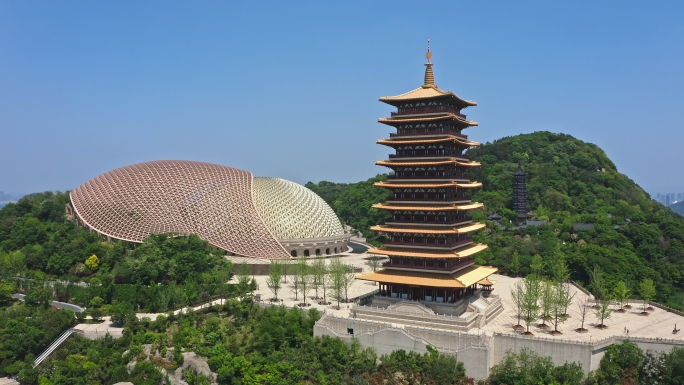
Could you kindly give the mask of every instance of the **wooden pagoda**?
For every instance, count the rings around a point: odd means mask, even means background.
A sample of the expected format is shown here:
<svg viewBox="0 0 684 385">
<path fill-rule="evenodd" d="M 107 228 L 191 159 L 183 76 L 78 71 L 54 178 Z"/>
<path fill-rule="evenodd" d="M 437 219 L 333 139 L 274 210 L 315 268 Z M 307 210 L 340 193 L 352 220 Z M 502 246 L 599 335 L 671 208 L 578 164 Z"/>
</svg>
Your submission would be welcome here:
<svg viewBox="0 0 684 385">
<path fill-rule="evenodd" d="M 383 247 L 369 250 L 371 254 L 383 255 L 389 258 L 381 271 L 359 275 L 358 279 L 379 282 L 381 296 L 432 302 L 453 303 L 474 291 L 480 285 L 482 289 L 491 290 L 492 283 L 486 278 L 497 271 L 494 267 L 474 265 L 474 255 L 488 247 L 483 244 L 475 244 L 471 234 L 483 228 L 485 224 L 473 223 L 467 212 L 484 206 L 480 203 L 472 202 L 468 195 L 472 189 L 481 187 L 481 183 L 469 181 L 466 171 L 481 164 L 469 160 L 463 153 L 467 148 L 480 144 L 469 140 L 461 131 L 478 123 L 467 120 L 461 110 L 478 104 L 472 101 L 462 99 L 450 91 L 443 91 L 435 85 L 431 60 L 432 54 L 428 46 L 424 85 L 402 95 L 382 97 L 378 100 L 397 108 L 390 118 L 380 118 L 379 122 L 395 128 L 389 139 L 381 139 L 377 143 L 393 148 L 395 153 L 376 164 L 390 168 L 393 172 L 386 182 L 377 182 L 376 186 L 389 189 L 392 194 L 386 203 L 374 205 L 375 209 L 386 210 L 393 217 L 383 225 L 371 228 L 387 237 Z"/>
</svg>

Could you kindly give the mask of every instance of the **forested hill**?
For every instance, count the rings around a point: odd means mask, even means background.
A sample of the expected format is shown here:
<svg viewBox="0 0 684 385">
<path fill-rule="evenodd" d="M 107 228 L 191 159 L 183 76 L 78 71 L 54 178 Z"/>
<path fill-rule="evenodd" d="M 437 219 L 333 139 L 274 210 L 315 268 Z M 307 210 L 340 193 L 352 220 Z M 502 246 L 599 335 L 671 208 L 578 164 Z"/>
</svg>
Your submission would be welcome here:
<svg viewBox="0 0 684 385">
<path fill-rule="evenodd" d="M 470 150 L 467 156 L 482 163 L 482 167 L 472 171 L 471 179 L 483 182 L 483 188 L 476 192 L 472 199 L 485 203 L 485 210 L 472 213 L 475 220 L 484 221 L 486 215 L 496 212 L 504 217 L 502 222 L 514 225 L 518 216 L 511 209 L 513 174 L 520 163 L 526 174 L 529 209 L 535 220 L 548 220 L 549 226 L 521 228 L 503 230 L 489 221 L 487 231 L 479 233 L 477 241 L 488 243 L 491 249 L 479 255 L 479 262 L 495 265 L 504 273 L 509 271 L 514 253 L 519 253 L 521 263 L 520 274 L 527 274 L 532 255 L 539 254 L 547 261 L 560 257 L 566 258 L 577 280 L 588 282 L 587 272 L 598 264 L 607 274 L 610 284 L 623 280 L 636 292 L 636 284 L 644 278 L 652 278 L 658 285 L 658 300 L 684 310 L 684 219 L 650 197 L 628 177 L 618 172 L 616 167 L 600 148 L 567 135 L 547 132 L 537 132 L 503 138 Z M 329 203 L 344 221 L 367 233 L 367 226 L 382 222 L 383 216 L 369 206 L 385 198 L 387 193 L 372 188 L 372 182 L 384 177 L 379 176 L 370 180 L 353 184 L 340 185 L 328 182 L 306 184 Z M 594 224 L 594 229 L 573 231 L 573 223 Z"/>
<path fill-rule="evenodd" d="M 679 202 L 672 205 L 668 206 L 669 208 L 680 215 L 684 216 L 684 202 Z"/>
</svg>

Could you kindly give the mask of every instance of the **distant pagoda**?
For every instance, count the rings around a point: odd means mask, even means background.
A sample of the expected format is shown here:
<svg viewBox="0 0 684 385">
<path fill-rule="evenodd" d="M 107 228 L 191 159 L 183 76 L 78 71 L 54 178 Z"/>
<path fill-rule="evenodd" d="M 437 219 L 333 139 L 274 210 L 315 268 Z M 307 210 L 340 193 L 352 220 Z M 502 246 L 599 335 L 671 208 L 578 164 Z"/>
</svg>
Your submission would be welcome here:
<svg viewBox="0 0 684 385">
<path fill-rule="evenodd" d="M 514 174 L 513 189 L 513 211 L 517 212 L 518 216 L 521 221 L 530 218 L 528 214 L 527 204 L 526 187 L 526 175 L 522 169 L 520 165 Z"/>
<path fill-rule="evenodd" d="M 480 143 L 470 141 L 461 131 L 478 123 L 467 120 L 461 109 L 478 105 L 472 101 L 462 99 L 450 91 L 443 91 L 435 85 L 431 59 L 432 55 L 428 45 L 427 60 L 423 86 L 402 95 L 383 97 L 378 100 L 398 108 L 389 118 L 380 118 L 379 122 L 396 128 L 397 132 L 376 142 L 396 150 L 388 159 L 375 163 L 395 171 L 386 182 L 379 182 L 374 185 L 389 189 L 393 194 L 386 203 L 373 205 L 376 209 L 387 210 L 393 218 L 382 226 L 373 226 L 372 230 L 386 235 L 387 239 L 383 247 L 369 250 L 368 253 L 388 256 L 390 260 L 383 264 L 384 269 L 377 272 L 360 275 L 358 279 L 379 282 L 381 296 L 430 302 L 455 302 L 474 291 L 478 284 L 488 293 L 493 283 L 486 278 L 496 272 L 497 268 L 474 265 L 473 255 L 486 249 L 487 245 L 474 243 L 472 233 L 485 227 L 484 223 L 473 223 L 467 212 L 484 206 L 480 203 L 472 202 L 468 193 L 471 189 L 481 187 L 481 183 L 470 181 L 465 173 L 468 168 L 481 166 L 476 162 L 469 161 L 462 151 Z"/>
</svg>

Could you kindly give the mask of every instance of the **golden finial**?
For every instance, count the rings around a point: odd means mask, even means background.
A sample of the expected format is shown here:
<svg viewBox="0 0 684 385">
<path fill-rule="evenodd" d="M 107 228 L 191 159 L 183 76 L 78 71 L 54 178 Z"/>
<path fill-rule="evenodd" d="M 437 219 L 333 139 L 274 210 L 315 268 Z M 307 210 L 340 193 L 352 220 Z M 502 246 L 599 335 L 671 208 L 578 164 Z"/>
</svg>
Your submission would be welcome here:
<svg viewBox="0 0 684 385">
<path fill-rule="evenodd" d="M 430 39 L 428 39 L 427 42 L 428 45 L 426 54 L 425 55 L 428 61 L 429 64 L 430 62 L 431 57 L 432 59 L 432 54 L 430 50 Z"/>
<path fill-rule="evenodd" d="M 433 63 L 429 62 L 432 57 L 432 53 L 430 50 L 430 41 L 428 38 L 428 49 L 425 55 L 428 61 L 425 65 L 426 67 L 425 75 L 424 79 L 424 83 L 423 88 L 435 87 L 434 80 L 434 74 L 432 69 Z"/>
</svg>

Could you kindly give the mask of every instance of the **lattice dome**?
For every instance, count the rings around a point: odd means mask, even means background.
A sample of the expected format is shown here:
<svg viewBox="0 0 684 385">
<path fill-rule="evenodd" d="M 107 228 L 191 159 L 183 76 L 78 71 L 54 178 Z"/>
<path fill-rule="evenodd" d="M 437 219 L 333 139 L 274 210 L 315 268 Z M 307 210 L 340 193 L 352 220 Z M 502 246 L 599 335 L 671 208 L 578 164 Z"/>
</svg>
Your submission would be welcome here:
<svg viewBox="0 0 684 385">
<path fill-rule="evenodd" d="M 154 161 L 127 166 L 108 172 L 89 181 L 72 191 L 70 195 L 75 218 L 89 228 L 108 237 L 135 242 L 141 242 L 152 233 L 162 233 L 195 234 L 217 247 L 239 255 L 260 258 L 288 258 L 288 254 L 262 220 L 252 198 L 252 174 L 246 171 L 208 163 L 185 161 Z"/>
<path fill-rule="evenodd" d="M 256 206 L 262 218 L 275 237 L 280 240 L 311 238 L 322 238 L 340 236 L 344 235 L 344 231 L 338 218 L 326 202 L 315 193 L 303 186 L 293 182 L 278 178 L 270 178 L 256 177 L 253 182 L 254 186 L 252 192 Z"/>
</svg>

